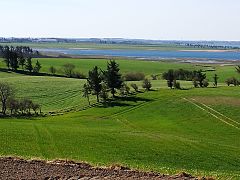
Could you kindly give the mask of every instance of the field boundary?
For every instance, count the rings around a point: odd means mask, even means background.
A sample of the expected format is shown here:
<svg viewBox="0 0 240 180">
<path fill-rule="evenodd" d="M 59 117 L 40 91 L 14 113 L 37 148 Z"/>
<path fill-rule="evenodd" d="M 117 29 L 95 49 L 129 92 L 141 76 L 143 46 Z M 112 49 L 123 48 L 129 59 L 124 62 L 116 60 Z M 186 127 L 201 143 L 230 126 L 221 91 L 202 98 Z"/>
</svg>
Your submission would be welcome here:
<svg viewBox="0 0 240 180">
<path fill-rule="evenodd" d="M 196 102 L 196 100 L 192 99 L 191 100 L 186 98 L 181 98 L 184 100 L 192 104 L 205 112 L 206 112 L 215 118 L 219 120 L 227 125 L 228 125 L 237 129 L 240 130 L 240 127 L 238 127 L 239 123 L 234 120 L 233 120 L 230 118 L 217 111 L 202 103 Z M 230 120 L 231 122 L 228 121 Z M 198 103 L 200 104 L 197 104 Z"/>
</svg>

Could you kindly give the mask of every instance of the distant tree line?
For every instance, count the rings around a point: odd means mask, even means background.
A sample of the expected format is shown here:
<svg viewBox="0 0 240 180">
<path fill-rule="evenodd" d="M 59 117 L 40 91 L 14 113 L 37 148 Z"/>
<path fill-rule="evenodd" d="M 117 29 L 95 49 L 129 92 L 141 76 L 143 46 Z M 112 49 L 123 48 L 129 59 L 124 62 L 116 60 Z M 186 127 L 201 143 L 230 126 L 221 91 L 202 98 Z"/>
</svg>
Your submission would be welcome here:
<svg viewBox="0 0 240 180">
<path fill-rule="evenodd" d="M 195 88 L 200 87 L 208 87 L 209 85 L 209 83 L 207 79 L 206 73 L 205 73 L 201 70 L 195 70 L 193 71 L 181 69 L 175 70 L 174 70 L 171 69 L 166 72 L 163 73 L 162 76 L 163 79 L 167 80 L 168 87 L 172 88 L 181 89 L 180 84 L 181 83 L 176 81 L 179 80 L 192 81 Z M 240 85 L 240 80 L 234 77 L 233 77 L 226 79 L 226 81 L 225 81 L 228 86 L 232 85 L 236 86 Z M 213 84 L 216 88 L 218 85 L 218 80 L 219 78 L 217 74 L 214 74 L 213 79 Z M 240 75 L 240 66 L 238 66 L 237 65 L 236 70 Z"/>
<path fill-rule="evenodd" d="M 32 57 L 37 53 L 38 55 L 38 52 L 37 51 L 33 51 L 30 47 L 24 46 L 19 46 L 15 47 L 11 46 L 0 46 L 0 57 L 2 57 L 3 58 L 6 65 L 9 70 L 16 71 L 21 67 L 22 70 L 26 70 L 30 72 L 34 72 L 37 73 L 40 71 L 41 67 L 41 65 L 39 61 L 38 60 L 34 66 L 32 63 Z"/>
<path fill-rule="evenodd" d="M 3 116 L 7 115 L 7 111 L 8 111 L 10 115 L 31 115 L 31 111 L 32 111 L 36 114 L 41 113 L 41 106 L 38 104 L 33 102 L 31 99 L 25 98 L 19 100 L 15 98 L 15 93 L 14 88 L 7 83 L 3 82 L 0 82 L 0 98 L 2 110 L 1 111 Z"/>
</svg>

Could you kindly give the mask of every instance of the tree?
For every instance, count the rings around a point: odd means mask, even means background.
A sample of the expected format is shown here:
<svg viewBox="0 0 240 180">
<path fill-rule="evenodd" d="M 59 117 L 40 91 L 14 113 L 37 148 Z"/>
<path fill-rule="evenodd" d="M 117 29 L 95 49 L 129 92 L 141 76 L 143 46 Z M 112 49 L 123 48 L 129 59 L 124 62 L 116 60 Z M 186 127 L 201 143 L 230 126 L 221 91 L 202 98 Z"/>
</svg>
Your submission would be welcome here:
<svg viewBox="0 0 240 180">
<path fill-rule="evenodd" d="M 7 103 L 10 98 L 14 96 L 14 91 L 13 89 L 8 83 L 0 82 L 0 98 L 2 106 L 2 112 L 5 116 L 7 108 Z"/>
<path fill-rule="evenodd" d="M 19 66 L 18 65 L 18 55 L 16 51 L 15 51 L 13 47 L 11 47 L 10 54 L 10 65 L 12 69 L 12 70 L 16 71 L 17 70 Z"/>
<path fill-rule="evenodd" d="M 70 63 L 66 63 L 68 64 L 64 64 L 63 67 L 64 72 L 67 77 L 71 77 L 73 73 L 74 68 L 75 70 L 75 65 L 74 65 Z"/>
<path fill-rule="evenodd" d="M 198 82 L 200 87 L 204 87 L 204 84 L 203 83 L 206 78 L 206 74 L 203 73 L 202 70 L 198 70 L 200 71 L 197 71 L 196 78 Z"/>
<path fill-rule="evenodd" d="M 89 96 L 91 93 L 91 88 L 89 84 L 87 83 L 85 83 L 82 90 L 83 94 L 83 97 L 87 98 L 88 102 L 89 106 L 90 105 Z"/>
<path fill-rule="evenodd" d="M 170 87 L 172 89 L 173 88 L 175 76 L 174 75 L 174 70 L 170 69 L 165 75 L 164 73 L 164 76 L 167 81 L 168 87 Z"/>
<path fill-rule="evenodd" d="M 102 85 L 102 87 L 99 95 L 102 100 L 104 104 L 105 105 L 107 101 L 108 97 L 108 90 L 109 92 L 107 84 L 105 83 L 100 84 Z"/>
<path fill-rule="evenodd" d="M 215 74 L 213 78 L 214 82 L 213 84 L 216 88 L 218 85 L 218 80 L 219 78 L 217 74 Z"/>
<path fill-rule="evenodd" d="M 142 86 L 146 91 L 149 91 L 151 89 L 152 85 L 150 81 L 151 80 L 145 79 L 144 80 Z"/>
<path fill-rule="evenodd" d="M 18 58 L 19 64 L 19 66 L 20 64 L 23 70 L 26 62 L 26 60 L 22 54 L 21 55 L 20 54 Z"/>
<path fill-rule="evenodd" d="M 8 101 L 8 107 L 10 110 L 12 116 L 13 112 L 15 115 L 18 111 L 19 107 L 19 101 L 13 98 L 10 98 Z"/>
<path fill-rule="evenodd" d="M 237 72 L 240 73 L 240 65 L 236 67 Z"/>
<path fill-rule="evenodd" d="M 49 72 L 54 75 L 56 72 L 57 71 L 55 67 L 51 66 L 49 69 Z"/>
<path fill-rule="evenodd" d="M 40 70 L 42 66 L 41 65 L 37 59 L 37 61 L 35 67 L 34 66 L 33 70 L 35 73 L 39 73 Z"/>
<path fill-rule="evenodd" d="M 30 72 L 32 72 L 33 68 L 32 63 L 32 58 L 30 57 L 28 57 L 27 60 L 25 67 L 25 69 L 29 71 Z"/>
<path fill-rule="evenodd" d="M 107 85 L 110 90 L 113 97 L 115 96 L 116 90 L 114 89 L 120 89 L 122 86 L 123 82 L 121 76 L 120 72 L 119 74 L 120 69 L 119 68 L 119 64 L 117 64 L 114 60 L 110 60 L 110 62 L 108 62 L 107 66 L 107 70 L 103 72 L 104 76 L 104 79 Z"/>
<path fill-rule="evenodd" d="M 92 69 L 94 70 L 89 71 L 89 76 L 87 80 L 89 85 L 90 85 L 91 90 L 97 97 L 97 102 L 99 102 L 99 95 L 102 89 L 102 84 L 101 84 L 103 79 L 102 76 L 102 75 L 98 69 L 98 67 L 96 66 Z"/>
<path fill-rule="evenodd" d="M 10 48 L 7 46 L 6 45 L 3 49 L 3 55 L 4 61 L 6 65 L 8 68 L 9 70 L 10 68 Z"/>
</svg>

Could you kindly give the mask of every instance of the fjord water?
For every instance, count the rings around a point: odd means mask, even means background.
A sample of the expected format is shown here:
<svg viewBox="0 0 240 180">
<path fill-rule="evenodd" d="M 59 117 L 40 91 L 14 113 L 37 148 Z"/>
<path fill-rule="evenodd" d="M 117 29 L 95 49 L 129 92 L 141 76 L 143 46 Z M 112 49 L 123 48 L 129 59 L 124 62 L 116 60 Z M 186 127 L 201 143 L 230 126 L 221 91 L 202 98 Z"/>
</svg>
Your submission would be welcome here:
<svg viewBox="0 0 240 180">
<path fill-rule="evenodd" d="M 205 51 L 170 51 L 148 50 L 125 50 L 93 49 L 54 49 L 50 48 L 52 49 L 37 49 L 40 50 L 38 51 L 59 53 L 68 55 L 93 56 L 102 56 L 123 57 L 153 59 L 194 59 L 215 60 L 223 60 L 240 61 L 240 51 L 220 51 L 222 52 L 216 51 L 211 52 Z"/>
</svg>

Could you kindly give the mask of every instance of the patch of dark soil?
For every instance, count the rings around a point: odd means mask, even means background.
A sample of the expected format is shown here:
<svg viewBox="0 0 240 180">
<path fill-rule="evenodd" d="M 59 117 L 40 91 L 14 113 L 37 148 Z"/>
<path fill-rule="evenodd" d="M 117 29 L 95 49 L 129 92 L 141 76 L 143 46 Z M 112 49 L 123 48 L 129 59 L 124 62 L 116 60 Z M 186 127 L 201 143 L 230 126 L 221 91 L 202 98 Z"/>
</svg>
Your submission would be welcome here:
<svg viewBox="0 0 240 180">
<path fill-rule="evenodd" d="M 176 180 L 203 179 L 207 178 L 195 178 L 188 174 L 184 173 L 178 174 L 180 175 L 171 176 L 150 172 L 143 172 L 131 170 L 128 168 L 120 166 L 112 166 L 108 168 L 97 168 L 90 165 L 86 163 L 76 163 L 72 161 L 65 161 L 59 160 L 50 162 L 38 160 L 26 160 L 15 158 L 8 157 L 0 158 L 0 179 L 4 180 L 27 179 L 32 179 L 55 180 L 79 180 L 77 179 L 84 180 L 103 179 L 107 180 L 114 179 L 122 179 L 126 180 L 141 179 L 158 180 L 156 179 L 165 180 L 170 180 L 174 179 Z"/>
</svg>

